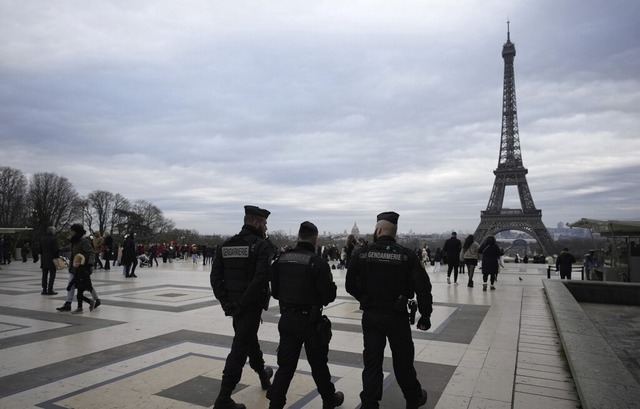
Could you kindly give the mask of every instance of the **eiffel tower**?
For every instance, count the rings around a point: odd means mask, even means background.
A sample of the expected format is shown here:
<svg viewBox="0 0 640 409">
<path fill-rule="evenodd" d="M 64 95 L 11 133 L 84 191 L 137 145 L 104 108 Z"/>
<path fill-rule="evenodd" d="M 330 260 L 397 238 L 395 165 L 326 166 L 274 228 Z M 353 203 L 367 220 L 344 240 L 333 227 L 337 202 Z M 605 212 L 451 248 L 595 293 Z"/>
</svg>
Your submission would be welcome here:
<svg viewBox="0 0 640 409">
<path fill-rule="evenodd" d="M 515 46 L 510 40 L 509 22 L 508 27 L 507 42 L 503 45 L 502 56 L 504 60 L 504 77 L 502 119 L 501 142 L 498 166 L 494 171 L 495 179 L 491 195 L 486 210 L 481 212 L 481 221 L 474 234 L 475 240 L 481 243 L 487 235 L 494 235 L 502 231 L 511 230 L 523 231 L 535 238 L 540 245 L 545 255 L 555 253 L 555 245 L 541 218 L 542 211 L 536 208 L 526 178 L 528 171 L 523 165 L 519 138 L 514 71 Z M 521 209 L 509 209 L 503 207 L 506 186 L 517 186 L 521 205 Z"/>
</svg>

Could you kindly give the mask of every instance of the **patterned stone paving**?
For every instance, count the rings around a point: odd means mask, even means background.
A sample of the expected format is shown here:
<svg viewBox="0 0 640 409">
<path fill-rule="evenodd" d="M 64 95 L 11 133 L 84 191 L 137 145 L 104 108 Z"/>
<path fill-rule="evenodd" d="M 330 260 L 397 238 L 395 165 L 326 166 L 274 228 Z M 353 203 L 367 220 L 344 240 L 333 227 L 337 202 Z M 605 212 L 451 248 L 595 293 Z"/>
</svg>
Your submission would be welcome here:
<svg viewBox="0 0 640 409">
<path fill-rule="evenodd" d="M 94 273 L 93 280 L 103 304 L 96 310 L 79 315 L 57 312 L 55 308 L 63 303 L 66 272 L 57 276 L 57 296 L 40 296 L 40 270 L 32 263 L 12 263 L 0 272 L 0 408 L 188 408 L 211 407 L 219 389 L 221 374 L 233 334 L 230 321 L 223 314 L 209 287 L 209 269 L 199 264 L 178 261 L 158 268 L 139 268 L 135 279 L 124 279 L 119 268 Z M 539 347 L 545 337 L 553 338 L 553 321 L 543 314 L 545 306 L 541 280 L 547 272 L 543 267 L 510 265 L 500 275 L 496 291 L 482 292 L 481 287 L 447 285 L 444 273 L 432 274 L 434 301 L 433 328 L 427 332 L 413 331 L 416 350 L 416 367 L 420 380 L 430 395 L 426 408 L 476 408 L 535 407 L 527 404 L 540 396 L 571 401 L 570 389 L 543 384 L 538 368 L 525 366 L 527 354 L 541 353 L 558 360 L 558 351 Z M 358 408 L 361 387 L 362 343 L 358 305 L 344 290 L 344 271 L 332 270 L 339 289 L 338 299 L 324 311 L 332 319 L 334 332 L 329 359 L 336 387 L 346 393 L 343 408 Z M 289 408 L 320 408 L 321 404 L 306 361 L 302 359 L 287 397 Z M 247 365 L 233 398 L 251 408 L 266 408 L 269 404 L 254 372 Z M 278 307 L 274 303 L 264 314 L 259 336 L 267 364 L 276 367 Z M 404 400 L 393 375 L 390 354 L 387 349 L 385 363 L 385 388 L 381 408 L 405 408 Z M 561 381 L 570 383 L 570 375 Z M 529 319 L 532 325 L 521 326 Z"/>
</svg>

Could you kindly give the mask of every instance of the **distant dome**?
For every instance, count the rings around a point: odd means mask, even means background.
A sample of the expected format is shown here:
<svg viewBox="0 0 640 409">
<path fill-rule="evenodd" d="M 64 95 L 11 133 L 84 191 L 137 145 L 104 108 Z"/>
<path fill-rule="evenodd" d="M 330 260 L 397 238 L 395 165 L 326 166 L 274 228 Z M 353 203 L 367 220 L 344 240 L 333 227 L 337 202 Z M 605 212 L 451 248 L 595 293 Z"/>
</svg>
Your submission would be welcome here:
<svg viewBox="0 0 640 409">
<path fill-rule="evenodd" d="M 358 236 L 360 234 L 359 229 L 357 226 L 356 222 L 354 222 L 354 225 L 351 230 L 351 234 L 355 235 L 353 236 Z"/>
</svg>

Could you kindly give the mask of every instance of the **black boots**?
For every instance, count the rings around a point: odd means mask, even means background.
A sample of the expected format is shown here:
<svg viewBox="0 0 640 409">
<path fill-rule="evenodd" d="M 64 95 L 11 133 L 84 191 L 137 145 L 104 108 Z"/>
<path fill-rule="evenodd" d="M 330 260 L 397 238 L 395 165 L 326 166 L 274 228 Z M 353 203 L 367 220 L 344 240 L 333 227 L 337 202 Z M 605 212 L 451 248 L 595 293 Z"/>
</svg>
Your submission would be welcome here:
<svg viewBox="0 0 640 409">
<path fill-rule="evenodd" d="M 65 302 L 63 306 L 59 307 L 56 308 L 57 311 L 71 311 L 71 303 L 69 302 Z"/>
<path fill-rule="evenodd" d="M 424 388 L 421 391 L 421 396 L 416 399 L 415 401 L 411 402 L 407 402 L 406 409 L 416 409 L 426 404 L 427 400 L 427 392 Z"/>
<path fill-rule="evenodd" d="M 246 409 L 246 406 L 243 404 L 239 404 L 235 403 L 231 397 L 232 390 L 226 388 L 222 388 L 214 404 L 213 409 Z"/>
<path fill-rule="evenodd" d="M 214 404 L 213 409 L 246 409 L 246 406 L 243 404 L 236 403 L 231 397 L 233 390 L 226 388 L 221 388 L 220 394 L 218 396 Z M 271 385 L 270 379 L 273 375 L 273 368 L 265 366 L 261 372 L 258 372 L 262 389 L 267 390 Z"/>
<path fill-rule="evenodd" d="M 218 397 L 215 402 L 213 408 L 214 409 L 246 409 L 246 406 L 243 404 L 239 404 L 234 402 L 229 396 L 228 398 L 224 398 Z"/>
<path fill-rule="evenodd" d="M 333 396 L 333 399 L 323 401 L 323 404 L 322 409 L 333 409 L 338 407 L 341 406 L 344 401 L 344 394 L 341 392 L 335 392 Z"/>
<path fill-rule="evenodd" d="M 260 380 L 261 386 L 263 390 L 268 390 L 271 385 L 270 379 L 273 375 L 273 369 L 270 367 L 265 366 L 264 370 L 263 371 L 258 373 Z"/>
</svg>

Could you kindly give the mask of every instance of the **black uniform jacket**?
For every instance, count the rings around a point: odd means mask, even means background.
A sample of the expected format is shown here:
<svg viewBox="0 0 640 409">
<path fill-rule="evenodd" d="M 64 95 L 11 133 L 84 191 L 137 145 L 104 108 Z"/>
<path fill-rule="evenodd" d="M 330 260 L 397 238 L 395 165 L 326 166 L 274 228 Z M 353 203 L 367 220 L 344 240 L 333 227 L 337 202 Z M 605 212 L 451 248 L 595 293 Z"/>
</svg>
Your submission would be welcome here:
<svg viewBox="0 0 640 409">
<path fill-rule="evenodd" d="M 417 297 L 419 311 L 422 316 L 430 317 L 432 310 L 432 286 L 428 275 L 414 252 L 397 244 L 394 238 L 390 236 L 379 236 L 375 243 L 357 248 L 353 254 L 346 274 L 346 291 L 360 302 L 362 309 L 384 306 L 387 301 L 391 307 L 394 300 L 401 296 L 411 299 L 415 296 Z M 383 271 L 384 276 L 379 281 L 369 280 L 366 275 Z M 366 288 L 374 282 L 387 282 L 384 288 Z"/>
<path fill-rule="evenodd" d="M 284 303 L 307 305 L 325 306 L 334 301 L 337 294 L 337 289 L 328 263 L 321 257 L 317 255 L 313 244 L 305 242 L 298 242 L 295 248 L 281 255 L 272 268 L 271 287 L 273 297 Z"/>
<path fill-rule="evenodd" d="M 257 229 L 250 225 L 244 225 L 240 233 L 226 240 L 216 251 L 216 255 L 213 262 L 210 277 L 211 285 L 215 296 L 223 305 L 227 302 L 238 302 L 242 305 L 257 304 L 264 304 L 268 291 L 268 280 L 272 255 L 271 245 L 265 240 Z M 232 248 L 239 244 L 242 247 L 248 247 L 248 254 L 242 266 L 236 257 L 227 257 L 225 262 L 224 249 Z"/>
</svg>

